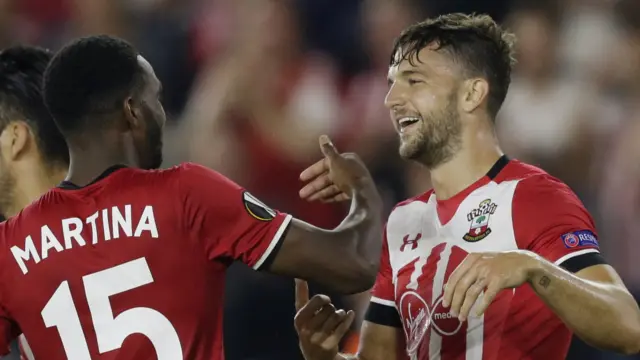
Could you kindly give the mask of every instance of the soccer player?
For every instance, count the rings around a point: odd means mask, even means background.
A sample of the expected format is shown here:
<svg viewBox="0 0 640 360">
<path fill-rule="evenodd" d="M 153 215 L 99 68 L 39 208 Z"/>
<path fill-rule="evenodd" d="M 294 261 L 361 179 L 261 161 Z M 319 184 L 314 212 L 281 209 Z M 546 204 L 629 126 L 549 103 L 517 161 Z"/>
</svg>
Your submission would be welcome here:
<svg viewBox="0 0 640 360">
<path fill-rule="evenodd" d="M 62 181 L 67 173 L 69 158 L 66 142 L 58 130 L 43 101 L 41 87 L 44 72 L 52 56 L 51 52 L 41 48 L 22 46 L 3 49 L 0 53 L 0 122 L 2 129 L 0 136 L 0 211 L 6 218 L 14 216 L 25 207 Z M 30 350 L 25 339 L 21 337 L 20 345 L 24 358 L 30 358 Z M 3 317 L 2 321 L 9 320 Z M 3 324 L 3 328 L 9 325 Z"/>
<path fill-rule="evenodd" d="M 167 170 L 149 170 L 161 165 L 161 137 L 165 116 L 160 101 L 161 86 L 150 64 L 125 41 L 103 35 L 74 40 L 53 57 L 44 76 L 44 100 L 69 146 L 70 168 L 65 181 L 0 226 L 2 245 L 0 312 L 3 320 L 0 330 L 1 349 L 21 330 L 29 340 L 35 358 L 58 359 L 223 359 L 221 310 L 224 270 L 232 260 L 241 260 L 255 269 L 310 279 L 343 292 L 358 292 L 372 286 L 376 276 L 382 243 L 380 229 L 381 201 L 367 170 L 355 156 L 340 155 L 326 137 L 321 138 L 322 149 L 331 170 L 324 175 L 353 197 L 351 212 L 339 227 L 333 230 L 318 229 L 272 209 L 217 172 L 189 163 Z"/>
<path fill-rule="evenodd" d="M 615 271 L 600 255 L 598 239 L 592 218 L 573 192 L 564 184 L 536 167 L 508 158 L 502 153 L 494 132 L 494 119 L 507 93 L 512 65 L 512 36 L 504 31 L 488 16 L 449 14 L 413 25 L 402 33 L 395 44 L 388 74 L 390 86 L 385 102 L 400 140 L 400 155 L 405 159 L 419 162 L 430 170 L 433 189 L 398 204 L 389 216 L 384 233 L 384 246 L 380 269 L 362 331 L 359 353 L 355 356 L 338 355 L 336 345 L 350 320 L 330 306 L 328 297 L 317 296 L 305 305 L 307 294 L 300 283 L 297 302 L 300 308 L 295 321 L 301 340 L 301 346 L 308 360 L 340 359 L 393 360 L 408 357 L 419 360 L 436 359 L 522 359 L 557 360 L 565 358 L 572 332 L 594 346 L 629 354 L 640 352 L 640 310 Z M 344 195 L 321 180 L 315 183 L 313 177 L 327 169 L 322 162 L 304 171 L 304 178 L 311 181 L 302 194 L 314 199 L 329 200 Z"/>
</svg>

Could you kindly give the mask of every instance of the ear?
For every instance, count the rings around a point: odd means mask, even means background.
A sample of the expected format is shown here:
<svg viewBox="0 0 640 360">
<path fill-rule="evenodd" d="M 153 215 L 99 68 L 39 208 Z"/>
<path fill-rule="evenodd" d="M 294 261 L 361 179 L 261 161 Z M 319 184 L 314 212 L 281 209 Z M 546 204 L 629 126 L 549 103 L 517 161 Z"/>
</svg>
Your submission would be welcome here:
<svg viewBox="0 0 640 360">
<path fill-rule="evenodd" d="M 124 109 L 126 129 L 124 130 L 128 130 L 140 127 L 142 120 L 142 114 L 133 97 L 128 97 L 124 103 Z"/>
<path fill-rule="evenodd" d="M 0 136 L 0 147 L 2 148 L 2 152 L 5 156 L 7 160 L 16 160 L 25 155 L 34 144 L 31 140 L 34 135 L 31 131 L 30 127 L 23 121 L 13 121 L 8 124 Z"/>
<path fill-rule="evenodd" d="M 487 81 L 483 79 L 479 78 L 473 78 L 465 81 L 463 86 L 461 87 L 463 92 L 462 95 L 462 100 L 460 103 L 463 110 L 468 113 L 472 112 L 478 108 L 482 103 L 486 101 L 489 93 L 489 85 Z"/>
</svg>

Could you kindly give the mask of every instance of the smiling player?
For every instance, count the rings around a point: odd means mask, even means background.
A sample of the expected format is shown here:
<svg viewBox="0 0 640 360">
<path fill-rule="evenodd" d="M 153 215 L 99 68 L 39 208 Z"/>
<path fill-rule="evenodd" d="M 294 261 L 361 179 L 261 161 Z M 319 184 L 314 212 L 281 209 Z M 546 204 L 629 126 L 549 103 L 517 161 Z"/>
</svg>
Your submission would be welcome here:
<svg viewBox="0 0 640 360">
<path fill-rule="evenodd" d="M 400 154 L 404 159 L 418 162 L 430 170 L 433 189 L 397 205 L 390 215 L 384 232 L 385 240 L 381 265 L 362 332 L 359 353 L 355 357 L 338 355 L 336 346 L 345 328 L 343 314 L 327 306 L 328 298 L 314 297 L 295 317 L 301 345 L 308 360 L 341 359 L 392 360 L 407 356 L 417 360 L 440 359 L 513 359 L 556 360 L 565 359 L 573 332 L 592 345 L 628 354 L 640 351 L 640 310 L 614 270 L 600 255 L 598 239 L 592 218 L 573 192 L 564 184 L 536 167 L 508 158 L 502 153 L 494 131 L 495 117 L 507 94 L 512 64 L 512 36 L 504 31 L 488 16 L 450 14 L 416 24 L 405 30 L 395 44 L 389 70 L 390 87 L 385 102 L 401 141 Z M 317 186 L 312 180 L 309 198 L 334 199 L 344 195 L 333 188 Z M 305 178 L 311 179 L 325 168 L 318 163 L 305 172 Z M 307 301 L 301 290 L 297 304 Z"/>
</svg>

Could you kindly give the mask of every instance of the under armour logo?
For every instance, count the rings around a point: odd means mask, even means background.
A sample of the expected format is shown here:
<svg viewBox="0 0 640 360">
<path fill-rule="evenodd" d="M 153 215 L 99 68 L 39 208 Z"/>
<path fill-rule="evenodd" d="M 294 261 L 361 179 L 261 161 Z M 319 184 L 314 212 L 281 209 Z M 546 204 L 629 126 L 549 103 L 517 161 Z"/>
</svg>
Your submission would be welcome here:
<svg viewBox="0 0 640 360">
<path fill-rule="evenodd" d="M 404 251 L 406 246 L 408 245 L 412 246 L 410 250 L 412 250 L 416 249 L 417 245 L 417 241 L 421 239 L 422 234 L 418 233 L 414 239 L 410 239 L 408 234 L 404 236 L 402 246 L 401 244 L 400 251 L 402 252 Z"/>
</svg>

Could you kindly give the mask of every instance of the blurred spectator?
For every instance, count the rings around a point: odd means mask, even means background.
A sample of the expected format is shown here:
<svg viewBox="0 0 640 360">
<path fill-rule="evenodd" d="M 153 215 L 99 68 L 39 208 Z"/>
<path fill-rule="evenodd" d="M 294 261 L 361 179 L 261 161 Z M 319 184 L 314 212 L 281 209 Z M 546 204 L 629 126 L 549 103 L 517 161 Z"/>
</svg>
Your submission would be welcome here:
<svg viewBox="0 0 640 360">
<path fill-rule="evenodd" d="M 559 4 L 556 0 L 521 1 L 510 15 L 508 24 L 517 37 L 517 57 L 518 61 L 507 98 L 498 118 L 498 132 L 507 153 L 524 161 L 539 165 L 553 175 L 560 177 L 579 193 L 584 193 L 591 155 L 592 146 L 585 146 L 593 136 L 593 116 L 598 100 L 590 84 L 578 79 L 567 78 L 560 70 L 558 52 L 558 36 L 561 28 L 562 14 Z"/>
<path fill-rule="evenodd" d="M 187 156 L 191 159 L 204 163 L 230 176 L 267 203 L 316 225 L 327 227 L 337 226 L 344 213 L 341 205 L 310 204 L 299 199 L 296 191 L 300 186 L 299 173 L 307 166 L 320 158 L 317 138 L 321 134 L 335 134 L 341 125 L 338 116 L 340 101 L 339 79 L 330 58 L 303 50 L 296 15 L 289 0 L 245 1 L 226 3 L 228 13 L 235 17 L 229 22 L 234 28 L 229 43 L 207 59 L 198 79 L 184 118 L 183 130 L 193 140 Z M 301 359 L 291 322 L 294 314 L 293 280 L 253 271 L 241 264 L 233 264 L 227 276 L 225 329 L 226 349 L 228 359 Z"/>
</svg>

